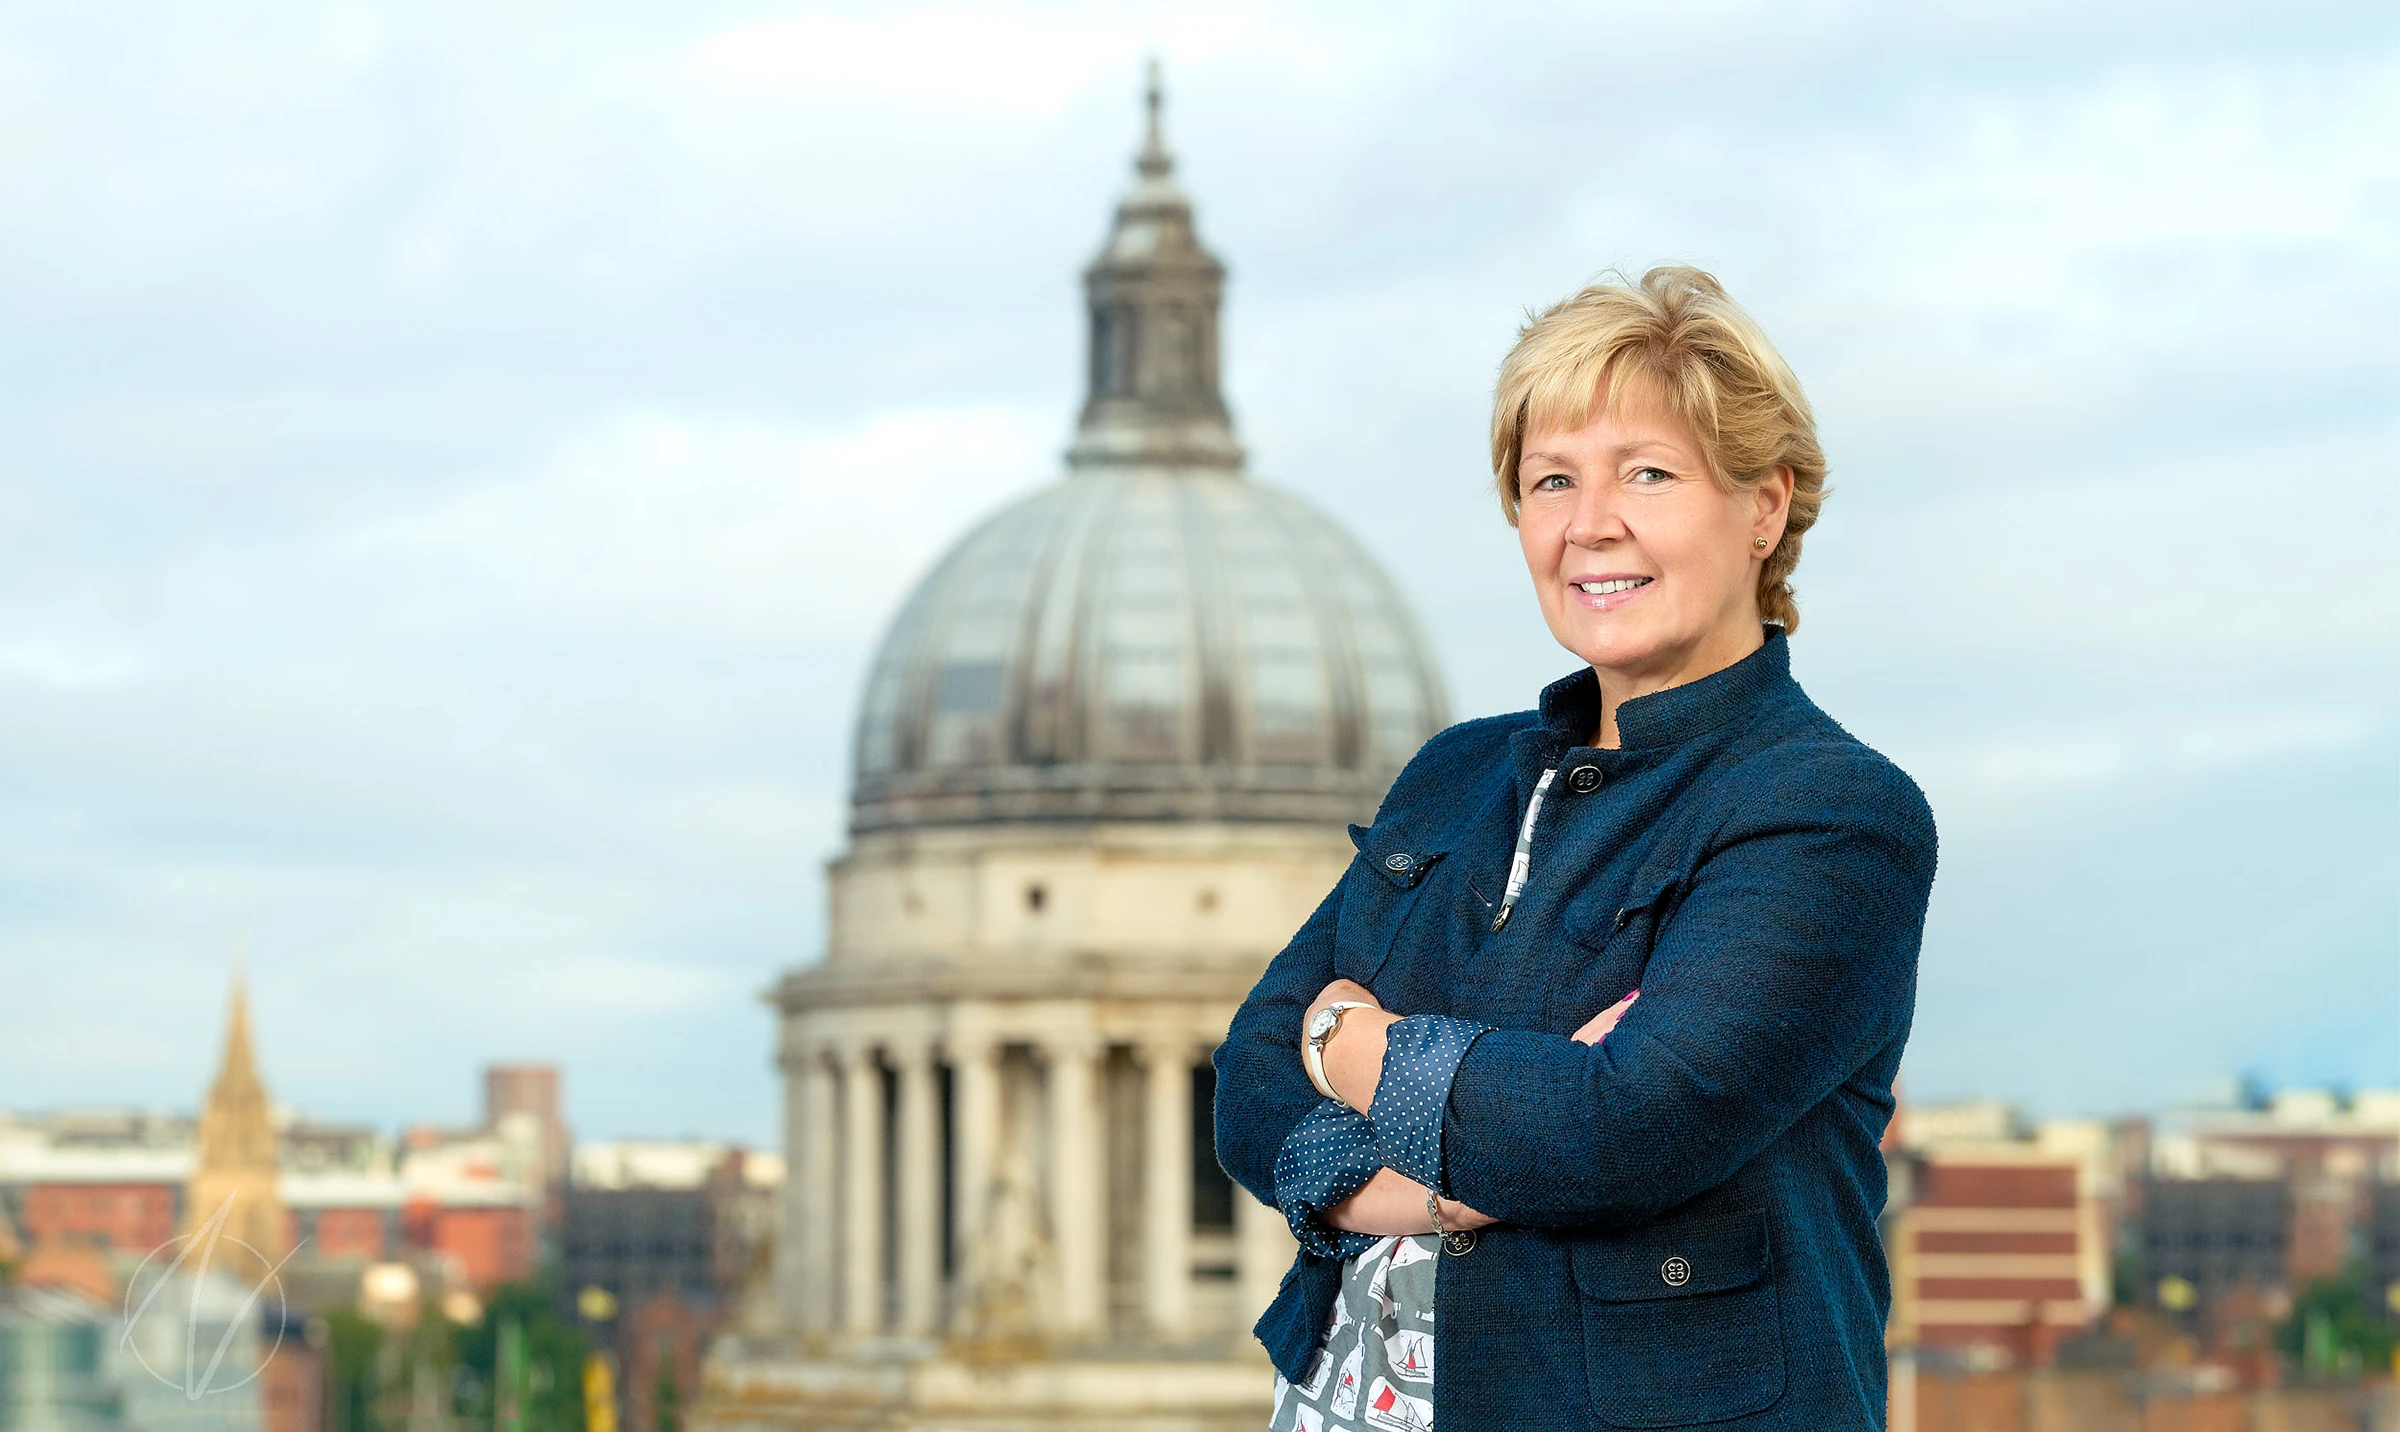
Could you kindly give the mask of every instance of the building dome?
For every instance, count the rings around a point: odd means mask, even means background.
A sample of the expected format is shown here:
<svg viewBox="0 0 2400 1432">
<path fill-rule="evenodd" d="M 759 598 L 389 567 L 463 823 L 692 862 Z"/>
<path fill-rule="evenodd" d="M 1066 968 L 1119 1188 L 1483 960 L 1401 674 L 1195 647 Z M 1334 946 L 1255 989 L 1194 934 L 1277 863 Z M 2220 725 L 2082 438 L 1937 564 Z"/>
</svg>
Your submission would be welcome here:
<svg viewBox="0 0 2400 1432">
<path fill-rule="evenodd" d="M 1318 823 L 1366 819 L 1406 759 L 1447 720 L 1441 679 L 1406 602 L 1370 557 L 1332 522 L 1289 494 L 1249 481 L 1218 383 L 1217 323 L 1224 267 L 1200 245 L 1160 135 L 1153 88 L 1150 131 L 1112 232 L 1085 274 L 1089 321 L 1089 391 L 1065 478 L 989 517 L 925 575 L 885 637 L 869 677 L 855 749 L 854 834 L 901 827 L 1026 820 L 1207 819 Z"/>
</svg>

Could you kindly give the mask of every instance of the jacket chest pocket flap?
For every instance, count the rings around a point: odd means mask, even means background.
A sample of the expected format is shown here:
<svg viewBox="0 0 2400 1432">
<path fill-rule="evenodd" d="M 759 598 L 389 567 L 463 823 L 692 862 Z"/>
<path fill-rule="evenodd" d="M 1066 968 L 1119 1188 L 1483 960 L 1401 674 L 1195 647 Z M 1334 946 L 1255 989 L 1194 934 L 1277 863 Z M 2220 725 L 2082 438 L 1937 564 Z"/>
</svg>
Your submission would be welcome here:
<svg viewBox="0 0 2400 1432">
<path fill-rule="evenodd" d="M 1340 976 L 1367 985 L 1381 969 L 1401 928 L 1417 903 L 1417 892 L 1435 865 L 1448 853 L 1447 845 L 1418 832 L 1352 825 L 1347 829 L 1367 868 L 1378 878 L 1354 882 L 1340 912 L 1336 935 L 1335 972 Z"/>
<path fill-rule="evenodd" d="M 1637 959 L 1646 957 L 1661 927 L 1679 905 L 1686 879 L 1680 871 L 1646 869 L 1638 873 L 1621 896 L 1606 902 L 1590 891 L 1573 899 L 1562 913 L 1563 930 L 1571 941 L 1594 951 L 1630 951 Z"/>
<path fill-rule="evenodd" d="M 1765 1409 L 1781 1397 L 1787 1377 L 1765 1212 L 1752 1210 L 1674 1221 L 1573 1242 L 1571 1265 L 1580 1298 L 1594 1412 L 1609 1426 L 1633 1428 L 1675 1427 L 1732 1419 Z"/>
</svg>

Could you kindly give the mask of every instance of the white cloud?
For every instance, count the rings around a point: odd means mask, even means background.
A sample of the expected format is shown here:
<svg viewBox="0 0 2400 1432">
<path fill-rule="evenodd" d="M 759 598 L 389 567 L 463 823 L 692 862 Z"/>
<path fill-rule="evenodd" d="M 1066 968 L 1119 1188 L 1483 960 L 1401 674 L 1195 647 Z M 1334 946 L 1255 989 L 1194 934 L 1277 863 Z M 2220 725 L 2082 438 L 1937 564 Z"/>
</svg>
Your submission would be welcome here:
<svg viewBox="0 0 2400 1432">
<path fill-rule="evenodd" d="M 675 627 L 707 634 L 842 648 L 857 645 L 937 551 L 990 509 L 1046 475 L 1063 440 L 1059 419 L 999 409 L 882 414 L 838 434 L 703 423 L 660 414 L 625 415 L 568 441 L 529 475 L 472 487 L 424 511 L 374 518 L 336 540 L 336 557 L 402 589 L 439 592 L 483 622 L 505 608 L 540 617 Z"/>
</svg>

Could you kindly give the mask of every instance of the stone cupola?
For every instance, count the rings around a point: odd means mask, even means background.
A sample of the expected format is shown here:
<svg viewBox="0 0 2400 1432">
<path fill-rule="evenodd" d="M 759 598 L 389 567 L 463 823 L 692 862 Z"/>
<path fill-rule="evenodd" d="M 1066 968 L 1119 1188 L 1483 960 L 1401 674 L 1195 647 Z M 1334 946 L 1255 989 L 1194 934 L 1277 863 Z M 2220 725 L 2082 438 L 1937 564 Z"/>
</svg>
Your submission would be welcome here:
<svg viewBox="0 0 2400 1432">
<path fill-rule="evenodd" d="M 1243 459 L 1220 388 L 1219 317 L 1226 267 L 1199 242 L 1190 201 L 1175 183 L 1161 125 L 1162 93 L 1155 63 L 1147 87 L 1148 133 L 1135 162 L 1137 180 L 1119 202 L 1110 236 L 1083 274 L 1088 308 L 1087 397 L 1068 461 L 1077 472 L 1135 465 L 1236 472 Z"/>
</svg>

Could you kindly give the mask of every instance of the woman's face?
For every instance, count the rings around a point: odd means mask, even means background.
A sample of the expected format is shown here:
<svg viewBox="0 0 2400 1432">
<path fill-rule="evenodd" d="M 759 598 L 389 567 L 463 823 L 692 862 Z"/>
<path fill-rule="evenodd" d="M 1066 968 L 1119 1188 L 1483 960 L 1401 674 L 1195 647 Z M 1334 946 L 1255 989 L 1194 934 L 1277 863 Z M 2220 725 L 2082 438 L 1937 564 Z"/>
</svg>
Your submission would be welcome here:
<svg viewBox="0 0 2400 1432">
<path fill-rule="evenodd" d="M 1642 383 L 1629 384 L 1613 410 L 1598 412 L 1580 429 L 1531 431 L 1523 441 L 1518 476 L 1520 541 L 1544 615 L 1555 639 L 1598 672 L 1611 703 L 1704 676 L 1754 651 L 1762 638 L 1756 586 L 1760 564 L 1780 537 L 1793 479 L 1781 468 L 1754 492 L 1728 493 L 1716 485 L 1694 435 Z"/>
</svg>

